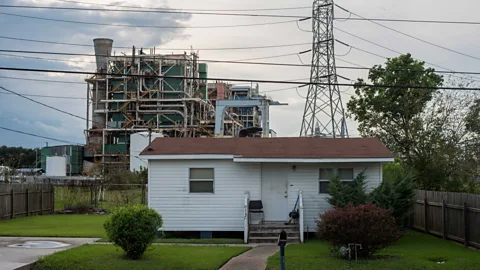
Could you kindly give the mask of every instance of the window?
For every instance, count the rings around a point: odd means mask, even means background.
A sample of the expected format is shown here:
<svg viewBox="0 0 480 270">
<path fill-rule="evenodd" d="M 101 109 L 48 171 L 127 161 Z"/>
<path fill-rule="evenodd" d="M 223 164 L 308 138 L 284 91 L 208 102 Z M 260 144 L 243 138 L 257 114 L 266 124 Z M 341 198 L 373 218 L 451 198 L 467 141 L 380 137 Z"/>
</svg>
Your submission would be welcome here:
<svg viewBox="0 0 480 270">
<path fill-rule="evenodd" d="M 354 172 L 353 168 L 340 168 L 335 170 L 331 168 L 321 168 L 319 171 L 319 193 L 322 194 L 329 194 L 329 180 L 337 175 L 341 181 L 345 183 L 349 183 L 353 181 L 354 177 Z"/>
<path fill-rule="evenodd" d="M 189 189 L 190 193 L 214 193 L 214 168 L 190 168 Z"/>
</svg>

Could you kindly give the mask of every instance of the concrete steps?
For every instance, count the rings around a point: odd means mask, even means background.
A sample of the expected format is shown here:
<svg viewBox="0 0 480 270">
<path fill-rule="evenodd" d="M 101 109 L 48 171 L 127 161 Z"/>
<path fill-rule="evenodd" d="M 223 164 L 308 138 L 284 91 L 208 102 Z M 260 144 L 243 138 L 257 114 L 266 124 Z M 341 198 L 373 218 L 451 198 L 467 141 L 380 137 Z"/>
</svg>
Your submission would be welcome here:
<svg viewBox="0 0 480 270">
<path fill-rule="evenodd" d="M 287 234 L 288 243 L 300 243 L 300 236 L 299 225 L 297 224 L 290 225 L 286 225 L 282 223 L 267 223 L 261 224 L 250 225 L 249 236 L 249 243 L 277 243 L 279 235 L 283 229 Z"/>
</svg>

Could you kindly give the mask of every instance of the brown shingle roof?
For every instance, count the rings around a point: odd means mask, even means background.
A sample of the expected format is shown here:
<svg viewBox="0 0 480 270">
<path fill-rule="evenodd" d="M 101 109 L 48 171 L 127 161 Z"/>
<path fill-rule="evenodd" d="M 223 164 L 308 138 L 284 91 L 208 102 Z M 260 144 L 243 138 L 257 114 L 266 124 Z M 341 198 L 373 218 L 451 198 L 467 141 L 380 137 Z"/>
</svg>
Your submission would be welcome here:
<svg viewBox="0 0 480 270">
<path fill-rule="evenodd" d="M 214 154 L 228 154 L 246 158 L 356 158 L 393 158 L 392 154 L 381 141 L 375 138 L 300 138 L 295 138 L 157 138 L 152 143 L 153 151 L 143 151 L 141 155 L 191 155 Z"/>
</svg>

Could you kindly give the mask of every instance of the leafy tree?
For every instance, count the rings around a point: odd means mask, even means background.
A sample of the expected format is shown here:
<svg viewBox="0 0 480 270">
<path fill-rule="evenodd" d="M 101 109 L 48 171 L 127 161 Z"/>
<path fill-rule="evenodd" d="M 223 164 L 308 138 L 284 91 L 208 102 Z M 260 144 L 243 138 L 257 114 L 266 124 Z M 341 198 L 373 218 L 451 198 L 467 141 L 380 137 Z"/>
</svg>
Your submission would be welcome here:
<svg viewBox="0 0 480 270">
<path fill-rule="evenodd" d="M 36 155 L 36 149 L 31 149 L 20 147 L 16 147 L 0 146 L 0 166 L 7 166 L 13 168 L 19 168 L 26 167 L 28 168 L 35 167 Z M 37 148 L 38 154 L 38 163 L 40 160 L 40 152 Z M 39 165 L 37 163 L 37 168 Z"/>
<path fill-rule="evenodd" d="M 348 205 L 352 205 L 356 206 L 358 205 L 365 204 L 367 199 L 365 183 L 366 175 L 365 177 L 364 171 L 356 176 L 353 182 L 342 182 L 338 176 L 334 176 L 329 183 L 329 189 L 330 197 L 327 198 L 328 203 L 334 207 L 344 207 Z"/>
<path fill-rule="evenodd" d="M 470 108 L 468 113 L 466 117 L 466 127 L 468 131 L 475 133 L 480 136 L 480 99 L 476 99 L 474 103 Z"/>
<path fill-rule="evenodd" d="M 356 94 L 347 104 L 349 115 L 359 122 L 359 130 L 362 135 L 380 138 L 393 152 L 406 159 L 408 164 L 412 164 L 412 156 L 416 150 L 415 145 L 415 138 L 422 126 L 420 117 L 433 97 L 437 87 L 441 86 L 444 78 L 434 73 L 434 69 L 425 68 L 423 63 L 412 58 L 409 53 L 387 61 L 386 66 L 376 65 L 370 70 L 368 78 L 375 87 L 367 86 L 363 79 L 359 79 L 355 85 Z M 403 86 L 421 86 L 425 88 L 407 88 Z"/>
<path fill-rule="evenodd" d="M 472 147 L 466 147 L 465 141 L 472 137 L 472 133 L 468 127 L 469 120 L 475 117 L 475 110 L 471 109 L 470 119 L 463 108 L 469 107 L 473 99 L 471 94 L 463 92 L 444 92 L 437 89 L 445 83 L 443 77 L 436 74 L 433 69 L 424 67 L 424 63 L 416 60 L 408 54 L 388 60 L 385 66 L 377 65 L 370 70 L 368 78 L 372 83 L 368 85 L 364 80 L 359 79 L 355 86 L 356 94 L 347 104 L 349 116 L 359 122 L 359 132 L 364 136 L 379 138 L 389 149 L 393 151 L 404 171 L 415 174 L 416 188 L 434 190 L 461 191 L 466 192 L 472 191 L 473 181 L 478 163 L 478 158 L 472 158 Z M 460 82 L 451 79 L 446 82 L 453 86 L 467 86 Z"/>
</svg>

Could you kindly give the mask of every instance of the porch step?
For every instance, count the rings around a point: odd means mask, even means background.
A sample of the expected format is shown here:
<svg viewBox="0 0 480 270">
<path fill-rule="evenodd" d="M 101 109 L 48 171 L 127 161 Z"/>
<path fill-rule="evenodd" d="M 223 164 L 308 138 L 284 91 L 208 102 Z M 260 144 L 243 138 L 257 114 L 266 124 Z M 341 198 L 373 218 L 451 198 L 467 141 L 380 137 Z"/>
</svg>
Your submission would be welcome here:
<svg viewBox="0 0 480 270">
<path fill-rule="evenodd" d="M 279 236 L 281 231 L 275 232 L 256 231 L 251 231 L 250 233 L 250 237 L 277 237 Z M 299 238 L 300 234 L 299 232 L 291 232 L 285 231 L 287 232 L 287 236 L 290 240 L 290 238 L 295 238 L 295 237 Z"/>
<path fill-rule="evenodd" d="M 250 243 L 277 243 L 278 241 L 278 237 L 258 237 L 254 236 L 256 237 L 250 237 L 249 240 Z M 298 237 L 292 238 L 288 237 L 288 239 L 287 243 L 300 243 L 300 238 Z"/>
<path fill-rule="evenodd" d="M 286 225 L 282 222 L 268 222 L 263 224 L 251 224 L 249 228 L 249 243 L 277 243 L 279 235 L 283 230 L 287 233 L 288 243 L 300 243 L 300 235 L 299 224 L 294 224 Z"/>
<path fill-rule="evenodd" d="M 295 224 L 294 225 L 274 224 L 257 224 L 253 225 L 254 224 L 250 225 L 250 229 L 251 231 L 264 230 L 274 230 L 280 232 L 283 230 L 288 231 L 299 231 L 299 225 Z"/>
</svg>

